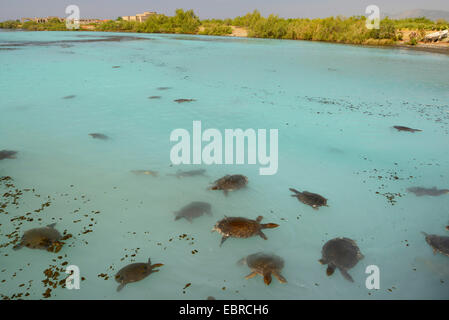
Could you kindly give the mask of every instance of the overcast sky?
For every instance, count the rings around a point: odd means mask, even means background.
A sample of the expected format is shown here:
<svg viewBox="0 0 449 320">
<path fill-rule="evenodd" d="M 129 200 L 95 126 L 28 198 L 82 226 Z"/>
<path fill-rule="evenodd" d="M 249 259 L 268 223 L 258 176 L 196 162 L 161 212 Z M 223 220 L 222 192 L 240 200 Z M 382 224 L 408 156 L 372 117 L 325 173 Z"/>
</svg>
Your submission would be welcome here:
<svg viewBox="0 0 449 320">
<path fill-rule="evenodd" d="M 47 16 L 66 16 L 65 11 L 66 6 L 73 4 L 80 6 L 81 18 L 116 18 L 123 15 L 132 15 L 145 11 L 152 11 L 172 15 L 176 8 L 193 9 L 200 18 L 222 18 L 239 16 L 258 8 L 263 16 L 273 13 L 283 17 L 323 17 L 339 15 L 349 16 L 354 15 L 363 15 L 366 7 L 372 4 L 379 6 L 382 13 L 388 13 L 392 14 L 413 9 L 424 9 L 449 11 L 449 0 L 323 0 L 155 0 L 151 1 L 145 0 L 0 0 L 0 21 L 8 19 L 14 19 L 22 17 Z"/>
</svg>

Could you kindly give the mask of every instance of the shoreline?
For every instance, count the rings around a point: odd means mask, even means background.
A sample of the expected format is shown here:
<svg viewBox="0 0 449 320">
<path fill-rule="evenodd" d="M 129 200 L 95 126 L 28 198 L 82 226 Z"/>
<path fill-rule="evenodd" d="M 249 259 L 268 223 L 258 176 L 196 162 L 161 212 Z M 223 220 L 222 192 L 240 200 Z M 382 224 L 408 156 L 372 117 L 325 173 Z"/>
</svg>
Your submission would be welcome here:
<svg viewBox="0 0 449 320">
<path fill-rule="evenodd" d="M 280 39 L 271 39 L 273 40 L 305 41 L 310 42 L 317 42 L 333 44 L 346 45 L 368 48 L 399 49 L 429 53 L 448 55 L 449 57 L 449 43 L 445 44 L 422 44 L 410 45 L 402 43 L 378 45 L 332 42 L 328 41 L 306 40 Z M 177 35 L 175 34 L 183 35 L 204 36 L 236 38 L 266 39 L 270 39 L 272 38 L 258 38 L 248 37 L 247 29 L 233 26 L 233 30 L 232 34 L 222 35 L 208 35 L 184 33 L 152 33 L 157 34 Z M 56 30 L 53 32 L 65 32 L 69 31 L 76 32 L 87 32 L 110 33 L 123 33 L 146 34 L 153 34 L 151 33 L 142 33 L 126 31 L 109 31 L 87 30 L 80 29 L 75 31 L 71 30 Z M 23 29 L 0 29 L 1 30 L 7 30 L 35 32 L 41 32 L 39 31 L 34 31 Z M 54 30 L 41 30 L 44 31 L 51 32 Z"/>
</svg>

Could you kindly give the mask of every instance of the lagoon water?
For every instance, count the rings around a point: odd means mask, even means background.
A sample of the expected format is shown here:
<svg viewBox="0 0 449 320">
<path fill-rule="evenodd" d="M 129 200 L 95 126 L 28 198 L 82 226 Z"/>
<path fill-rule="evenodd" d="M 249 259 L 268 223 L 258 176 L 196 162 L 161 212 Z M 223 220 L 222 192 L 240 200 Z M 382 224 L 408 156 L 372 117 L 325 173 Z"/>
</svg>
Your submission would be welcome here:
<svg viewBox="0 0 449 320">
<path fill-rule="evenodd" d="M 0 176 L 11 176 L 14 187 L 1 183 L 3 210 L 0 217 L 0 294 L 10 298 L 42 299 L 50 284 L 42 280 L 61 281 L 66 275 L 53 276 L 45 269 L 62 270 L 68 265 L 79 266 L 82 278 L 80 290 L 68 290 L 57 285 L 46 293 L 50 299 L 204 299 L 209 296 L 224 299 L 449 299 L 449 258 L 432 252 L 420 231 L 447 236 L 449 195 L 418 197 L 406 190 L 412 186 L 449 188 L 449 56 L 401 50 L 306 42 L 177 35 L 93 33 L 89 32 L 0 32 L 0 150 L 18 150 L 17 159 L 0 160 Z M 259 165 L 170 165 L 170 132 L 178 127 L 191 131 L 193 120 L 201 120 L 204 129 L 279 129 L 279 170 L 272 176 L 259 176 Z M 324 242 L 342 236 L 355 239 L 365 257 L 350 272 L 355 282 L 347 282 L 338 271 L 327 278 L 326 267 L 318 264 Z M 58 254 L 25 248 L 14 252 L 9 241 L 27 229 L 57 222 L 56 228 L 73 235 Z M 280 227 L 264 231 L 268 238 L 229 239 L 219 248 L 220 236 L 209 231 L 223 216 L 264 217 L 264 222 L 278 223 Z M 286 261 L 282 273 L 289 283 L 281 285 L 276 279 L 267 287 L 260 276 L 245 281 L 249 268 L 235 264 L 241 257 L 260 251 L 274 252 Z M 115 272 L 130 262 L 146 262 L 150 256 L 153 263 L 164 263 L 159 272 L 116 293 Z M 207 189 L 211 182 L 228 173 L 249 176 L 248 188 L 225 194 Z M 206 201 L 212 204 L 213 217 L 174 221 L 173 212 L 192 201 Z M 315 192 L 327 197 L 329 206 L 314 210 L 291 197 L 289 187 Z M 365 268 L 371 264 L 380 268 L 380 290 L 367 290 Z M 205 167 L 208 176 L 177 178 L 168 174 Z M 394 131 L 394 124 L 424 130 L 416 133 Z M 158 176 L 134 175 L 131 170 L 157 170 Z M 90 138 L 89 133 L 103 133 L 111 138 L 105 141 Z M 16 204 L 4 193 L 20 189 Z M 185 103 L 175 103 L 174 99 L 196 99 Z"/>
</svg>

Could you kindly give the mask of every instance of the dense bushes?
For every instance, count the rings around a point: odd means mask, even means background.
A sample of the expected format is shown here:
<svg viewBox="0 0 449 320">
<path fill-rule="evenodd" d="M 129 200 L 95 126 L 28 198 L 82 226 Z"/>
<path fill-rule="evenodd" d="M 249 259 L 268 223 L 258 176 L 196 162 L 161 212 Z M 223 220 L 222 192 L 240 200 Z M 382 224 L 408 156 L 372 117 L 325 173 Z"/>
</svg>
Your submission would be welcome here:
<svg viewBox="0 0 449 320">
<path fill-rule="evenodd" d="M 5 29 L 17 29 L 20 24 L 21 23 L 17 20 L 6 20 L 8 21 L 0 22 L 0 28 Z"/>
<path fill-rule="evenodd" d="M 193 34 L 197 33 L 201 23 L 199 19 L 192 10 L 185 11 L 181 9 L 177 9 L 174 16 L 170 17 L 160 14 L 151 16 L 143 23 L 132 21 L 125 21 L 121 19 L 118 19 L 114 21 L 109 21 L 102 23 L 97 26 L 96 30 L 101 31 L 123 31 L 147 33 L 172 33 Z"/>
<path fill-rule="evenodd" d="M 63 31 L 67 30 L 65 22 L 62 22 L 58 19 L 51 19 L 47 22 L 42 23 L 38 23 L 34 21 L 28 21 L 24 22 L 21 26 L 22 29 L 33 31 Z"/>
</svg>

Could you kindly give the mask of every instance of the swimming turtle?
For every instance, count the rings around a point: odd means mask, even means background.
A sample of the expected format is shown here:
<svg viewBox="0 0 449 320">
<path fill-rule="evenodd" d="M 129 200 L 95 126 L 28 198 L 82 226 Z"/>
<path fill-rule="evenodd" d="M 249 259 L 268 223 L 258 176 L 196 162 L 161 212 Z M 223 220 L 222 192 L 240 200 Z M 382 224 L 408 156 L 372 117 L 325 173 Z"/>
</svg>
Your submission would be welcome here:
<svg viewBox="0 0 449 320">
<path fill-rule="evenodd" d="M 223 190 L 226 196 L 229 191 L 231 191 L 243 188 L 248 184 L 248 179 L 246 176 L 237 174 L 238 175 L 227 175 L 215 181 L 213 186 L 210 187 L 210 190 Z"/>
<path fill-rule="evenodd" d="M 417 129 L 413 129 L 408 127 L 402 126 L 393 126 L 393 128 L 397 129 L 399 131 L 403 131 L 415 133 L 413 132 L 420 132 L 423 130 Z"/>
<path fill-rule="evenodd" d="M 244 278 L 248 279 L 252 278 L 258 274 L 264 277 L 264 284 L 268 285 L 272 282 L 272 274 L 278 279 L 280 283 L 287 283 L 287 281 L 280 273 L 284 266 L 284 262 L 282 258 L 276 255 L 261 252 L 252 254 L 244 258 L 239 261 L 240 264 L 245 264 L 253 271 Z"/>
<path fill-rule="evenodd" d="M 204 215 L 202 214 L 206 214 L 210 216 L 212 215 L 211 209 L 211 205 L 210 204 L 206 202 L 194 201 L 180 209 L 180 210 L 175 212 L 176 218 L 175 216 L 175 220 L 180 220 L 178 219 L 184 218 L 190 222 L 192 222 L 193 218 L 195 218 Z"/>
<path fill-rule="evenodd" d="M 179 170 L 175 173 L 177 174 L 167 174 L 171 176 L 175 176 L 178 178 L 190 177 L 194 176 L 198 176 L 200 175 L 205 176 L 206 169 L 198 169 L 196 170 L 183 171 Z"/>
<path fill-rule="evenodd" d="M 299 201 L 305 204 L 310 206 L 316 210 L 320 207 L 323 206 L 328 206 L 327 203 L 327 199 L 320 195 L 315 193 L 313 193 L 306 191 L 300 192 L 294 188 L 290 188 L 288 189 L 294 193 L 291 197 L 296 197 Z"/>
<path fill-rule="evenodd" d="M 9 159 L 16 159 L 16 157 L 17 151 L 7 150 L 1 150 L 0 153 L 0 160 Z"/>
<path fill-rule="evenodd" d="M 421 232 L 425 235 L 425 239 L 428 244 L 432 247 L 434 254 L 439 253 L 440 253 L 449 257 L 449 236 L 445 236 L 433 235 L 435 234 L 430 235 L 424 232 Z"/>
<path fill-rule="evenodd" d="M 352 268 L 357 264 L 359 260 L 363 259 L 364 257 L 360 251 L 355 241 L 351 239 L 347 238 L 336 238 L 326 242 L 322 249 L 322 258 L 318 261 L 322 264 L 326 264 L 328 265 L 326 273 L 329 276 L 333 274 L 336 268 L 338 268 L 343 276 L 349 281 L 354 282 L 351 276 L 349 275 L 348 270 Z"/>
<path fill-rule="evenodd" d="M 257 235 L 261 237 L 265 240 L 267 240 L 266 235 L 262 231 L 262 229 L 271 228 L 275 228 L 279 226 L 278 224 L 271 223 L 263 224 L 259 223 L 263 218 L 262 216 L 258 216 L 256 220 L 253 220 L 241 217 L 225 217 L 225 218 L 217 222 L 211 232 L 216 231 L 223 236 L 219 246 L 221 246 L 226 239 L 230 237 L 239 238 L 248 238 Z"/>
<path fill-rule="evenodd" d="M 95 139 L 105 140 L 109 139 L 109 137 L 101 133 L 91 133 L 88 135 Z"/>
<path fill-rule="evenodd" d="M 179 103 L 191 102 L 196 101 L 195 99 L 177 99 L 173 101 Z"/>
<path fill-rule="evenodd" d="M 22 237 L 19 243 L 13 247 L 14 250 L 18 250 L 24 246 L 33 249 L 41 249 L 48 250 L 58 242 L 62 238 L 61 234 L 53 227 L 57 224 L 53 223 L 45 227 L 31 229 L 26 231 Z"/>
<path fill-rule="evenodd" d="M 157 177 L 158 176 L 158 172 L 157 171 L 147 170 L 132 170 L 131 172 L 137 175 L 150 175 L 154 177 Z"/>
<path fill-rule="evenodd" d="M 150 257 L 147 263 L 133 263 L 126 266 L 119 270 L 115 276 L 115 280 L 121 284 L 117 287 L 117 291 L 120 291 L 126 284 L 139 281 L 145 278 L 152 273 L 160 271 L 153 268 L 155 268 L 163 266 L 163 264 L 157 264 L 151 265 Z"/>
<path fill-rule="evenodd" d="M 435 187 L 431 188 L 417 187 L 411 187 L 406 190 L 413 193 L 417 196 L 422 196 L 426 195 L 433 196 L 438 196 L 449 193 L 449 189 L 438 189 Z"/>
</svg>

